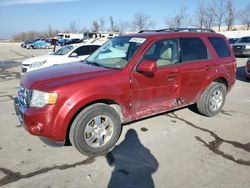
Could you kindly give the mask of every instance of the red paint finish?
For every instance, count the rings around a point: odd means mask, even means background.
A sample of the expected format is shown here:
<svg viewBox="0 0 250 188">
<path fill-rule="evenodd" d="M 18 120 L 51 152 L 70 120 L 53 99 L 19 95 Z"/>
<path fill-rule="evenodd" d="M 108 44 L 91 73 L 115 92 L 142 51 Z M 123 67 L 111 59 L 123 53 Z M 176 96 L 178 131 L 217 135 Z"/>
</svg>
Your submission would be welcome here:
<svg viewBox="0 0 250 188">
<path fill-rule="evenodd" d="M 61 65 L 28 73 L 21 81 L 21 85 L 28 89 L 35 89 L 46 92 L 56 92 L 59 96 L 55 105 L 48 105 L 42 108 L 29 107 L 23 112 L 25 128 L 32 134 L 49 138 L 55 141 L 65 141 L 67 129 L 75 116 L 81 109 L 93 103 L 100 101 L 112 101 L 120 106 L 123 117 L 123 122 L 127 122 L 147 116 L 195 103 L 201 94 L 212 81 L 219 79 L 224 79 L 230 90 L 235 81 L 235 59 L 231 50 L 231 56 L 227 58 L 219 58 L 207 39 L 208 36 L 222 37 L 226 40 L 223 36 L 218 34 L 204 33 L 180 32 L 182 33 L 163 33 L 137 34 L 132 37 L 143 37 L 147 39 L 141 46 L 125 68 L 118 70 L 99 67 L 85 64 L 80 62 Z M 212 57 L 208 60 L 191 61 L 158 68 L 154 61 L 142 61 L 141 59 L 146 52 L 156 41 L 164 39 L 173 38 L 177 39 L 181 37 L 200 37 L 207 47 Z"/>
</svg>

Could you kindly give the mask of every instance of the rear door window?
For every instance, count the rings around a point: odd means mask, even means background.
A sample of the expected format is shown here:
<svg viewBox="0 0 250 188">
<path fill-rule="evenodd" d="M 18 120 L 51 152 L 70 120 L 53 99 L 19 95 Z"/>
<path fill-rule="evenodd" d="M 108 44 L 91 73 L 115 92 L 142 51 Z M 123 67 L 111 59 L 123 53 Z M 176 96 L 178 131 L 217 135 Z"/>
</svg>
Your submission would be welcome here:
<svg viewBox="0 0 250 188">
<path fill-rule="evenodd" d="M 199 60 L 209 59 L 208 51 L 205 45 L 201 39 L 199 38 L 182 38 L 180 39 L 181 53 L 181 61 L 183 62 Z"/>
<path fill-rule="evenodd" d="M 230 51 L 226 43 L 225 44 L 225 40 L 221 37 L 208 37 L 208 39 L 212 45 L 216 52 L 218 56 L 222 58 L 226 57 L 230 57 L 231 56 Z"/>
</svg>

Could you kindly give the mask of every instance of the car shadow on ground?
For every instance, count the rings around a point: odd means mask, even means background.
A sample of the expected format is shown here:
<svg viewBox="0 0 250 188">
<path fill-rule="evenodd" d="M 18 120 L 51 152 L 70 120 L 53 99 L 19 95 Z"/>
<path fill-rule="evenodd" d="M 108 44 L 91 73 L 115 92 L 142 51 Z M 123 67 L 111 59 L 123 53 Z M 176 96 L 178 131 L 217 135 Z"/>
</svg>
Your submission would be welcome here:
<svg viewBox="0 0 250 188">
<path fill-rule="evenodd" d="M 8 70 L 14 67 L 20 66 L 20 62 L 14 61 L 0 61 L 0 80 L 4 80 L 5 81 L 13 79 L 19 79 L 21 78 L 21 74 L 20 72 L 22 71 L 16 72 L 18 71 L 14 71 Z"/>
<path fill-rule="evenodd" d="M 242 67 L 237 67 L 236 78 L 238 80 L 245 82 L 249 82 L 248 78 L 247 80 L 245 73 L 246 75 L 245 70 L 245 66 L 240 66 Z"/>
<path fill-rule="evenodd" d="M 155 187 L 152 177 L 152 174 L 157 171 L 159 165 L 157 160 L 152 154 L 149 149 L 142 145 L 135 130 L 130 128 L 126 134 L 124 141 L 120 144 L 116 146 L 113 150 L 106 155 L 107 162 L 110 166 L 114 167 L 111 178 L 109 182 L 108 188 L 113 188 L 113 187 L 117 188 L 130 187 L 146 187 L 151 188 Z"/>
</svg>

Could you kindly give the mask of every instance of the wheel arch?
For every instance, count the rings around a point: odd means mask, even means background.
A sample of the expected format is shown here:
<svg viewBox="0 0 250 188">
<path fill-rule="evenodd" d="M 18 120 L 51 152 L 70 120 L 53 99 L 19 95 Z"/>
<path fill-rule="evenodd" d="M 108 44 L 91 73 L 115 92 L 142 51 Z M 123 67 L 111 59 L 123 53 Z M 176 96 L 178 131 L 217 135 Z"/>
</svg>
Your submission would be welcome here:
<svg viewBox="0 0 250 188">
<path fill-rule="evenodd" d="M 230 90 L 228 80 L 224 77 L 220 76 L 222 77 L 219 77 L 211 79 L 207 82 L 205 83 L 203 88 L 200 92 L 196 97 L 195 102 L 197 102 L 200 98 L 201 96 L 212 83 L 216 83 L 215 82 L 224 84 L 226 87 L 227 92 Z"/>
<path fill-rule="evenodd" d="M 70 120 L 69 124 L 68 124 L 65 137 L 65 141 L 64 145 L 67 146 L 68 146 L 72 145 L 69 138 L 69 135 L 72 124 L 77 115 L 84 109 L 92 105 L 99 103 L 105 104 L 113 108 L 118 114 L 120 118 L 121 122 L 123 122 L 124 117 L 122 113 L 121 106 L 115 100 L 111 99 L 98 99 L 93 101 L 92 101 L 80 107 L 74 114 Z"/>
<path fill-rule="evenodd" d="M 227 79 L 224 78 L 224 77 L 220 77 L 216 79 L 211 82 L 210 84 L 213 82 L 221 83 L 225 85 L 228 92 L 229 87 L 228 89 L 229 85 Z"/>
</svg>

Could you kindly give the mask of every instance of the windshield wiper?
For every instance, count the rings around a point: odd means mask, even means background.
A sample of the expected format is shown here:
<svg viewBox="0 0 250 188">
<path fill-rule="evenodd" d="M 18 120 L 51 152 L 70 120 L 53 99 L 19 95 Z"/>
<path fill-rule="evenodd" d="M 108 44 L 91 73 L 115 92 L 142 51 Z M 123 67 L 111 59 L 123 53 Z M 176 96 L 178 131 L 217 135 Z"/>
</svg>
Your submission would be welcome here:
<svg viewBox="0 0 250 188">
<path fill-rule="evenodd" d="M 87 60 L 83 60 L 83 62 L 89 65 L 91 65 L 105 68 L 109 69 L 113 69 L 120 70 L 121 68 L 112 67 L 106 66 L 103 65 L 96 62 L 91 62 Z"/>
<path fill-rule="evenodd" d="M 106 67 L 96 62 L 91 62 L 87 60 L 83 61 L 87 63 L 86 64 L 95 66 L 102 67 L 106 68 Z"/>
</svg>

